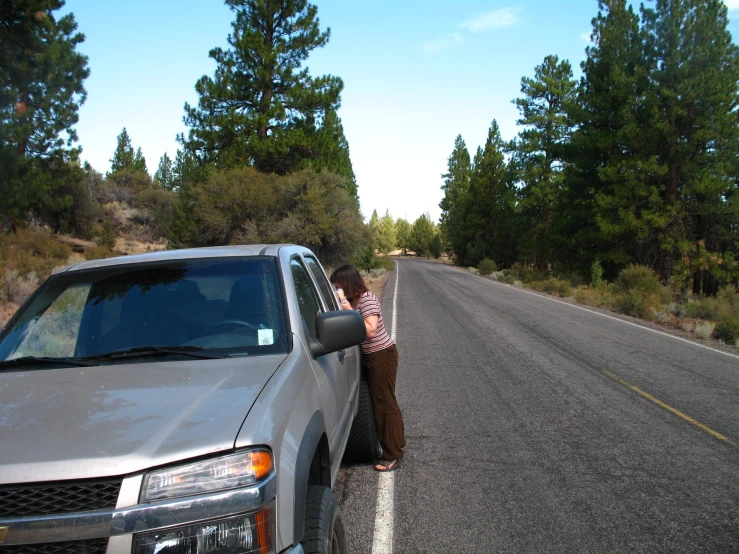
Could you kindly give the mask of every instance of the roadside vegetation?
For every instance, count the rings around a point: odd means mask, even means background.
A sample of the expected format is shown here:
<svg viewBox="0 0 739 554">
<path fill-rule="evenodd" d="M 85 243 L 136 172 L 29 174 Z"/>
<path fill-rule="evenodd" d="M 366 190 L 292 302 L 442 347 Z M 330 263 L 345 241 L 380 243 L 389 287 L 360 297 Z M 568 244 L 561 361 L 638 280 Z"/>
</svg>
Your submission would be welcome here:
<svg viewBox="0 0 739 554">
<path fill-rule="evenodd" d="M 603 309 L 649 321 L 667 328 L 684 332 L 698 339 L 713 339 L 739 349 L 739 294 L 733 286 L 724 287 L 714 296 L 696 295 L 683 290 L 674 290 L 661 284 L 655 272 L 646 266 L 632 265 L 624 268 L 612 282 L 602 279 L 602 268 L 599 261 L 594 262 L 589 283 L 577 274 L 566 274 L 540 273 L 537 268 L 518 263 L 501 271 L 496 271 L 489 260 L 484 260 L 476 267 L 466 268 L 472 273 L 491 278 L 510 285 L 546 293 L 584 305 Z"/>
<path fill-rule="evenodd" d="M 689 331 L 696 336 L 736 343 L 739 317 L 736 288 L 739 281 L 739 130 L 735 110 L 739 97 L 739 50 L 728 30 L 728 11 L 721 0 L 656 0 L 636 9 L 624 0 L 604 0 L 599 3 L 579 81 L 575 79 L 569 62 L 551 54 L 521 81 L 521 96 L 513 100 L 519 112 L 517 137 L 504 141 L 494 119 L 485 142 L 472 157 L 462 136 L 456 138 L 444 177 L 440 230 L 445 247 L 456 264 L 515 284 Z"/>
</svg>

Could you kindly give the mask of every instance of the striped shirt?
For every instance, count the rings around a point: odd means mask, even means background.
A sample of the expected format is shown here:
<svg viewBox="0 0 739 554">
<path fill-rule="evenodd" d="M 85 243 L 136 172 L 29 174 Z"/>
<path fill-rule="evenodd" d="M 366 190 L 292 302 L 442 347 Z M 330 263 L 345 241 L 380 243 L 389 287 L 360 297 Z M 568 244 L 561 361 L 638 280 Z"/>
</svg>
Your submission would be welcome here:
<svg viewBox="0 0 739 554">
<path fill-rule="evenodd" d="M 368 291 L 363 294 L 360 298 L 357 308 L 361 315 L 365 319 L 374 315 L 378 316 L 379 318 L 375 336 L 366 340 L 361 343 L 362 352 L 365 354 L 376 352 L 393 346 L 394 343 L 386 331 L 379 301 L 373 293 Z"/>
</svg>

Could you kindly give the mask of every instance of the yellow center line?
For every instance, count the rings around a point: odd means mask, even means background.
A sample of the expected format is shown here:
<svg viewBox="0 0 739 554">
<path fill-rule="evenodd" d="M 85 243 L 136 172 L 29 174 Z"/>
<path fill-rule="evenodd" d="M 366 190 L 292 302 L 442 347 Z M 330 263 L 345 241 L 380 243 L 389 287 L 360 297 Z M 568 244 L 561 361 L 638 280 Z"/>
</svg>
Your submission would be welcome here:
<svg viewBox="0 0 739 554">
<path fill-rule="evenodd" d="M 616 376 L 608 371 L 604 370 L 603 372 L 605 375 L 661 407 L 673 414 L 692 424 L 717 439 L 736 448 L 737 446 L 724 435 L 715 431 L 680 411 L 663 402 L 646 392 Z"/>
</svg>

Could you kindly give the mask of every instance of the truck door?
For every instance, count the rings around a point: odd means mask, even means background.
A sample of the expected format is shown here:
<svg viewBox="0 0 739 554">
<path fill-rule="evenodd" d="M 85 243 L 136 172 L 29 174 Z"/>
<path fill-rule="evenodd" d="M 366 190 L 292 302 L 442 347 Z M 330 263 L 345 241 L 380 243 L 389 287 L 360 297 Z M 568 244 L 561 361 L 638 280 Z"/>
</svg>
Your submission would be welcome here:
<svg viewBox="0 0 739 554">
<path fill-rule="evenodd" d="M 315 359 L 311 358 L 311 363 L 319 384 L 330 448 L 332 455 L 339 446 L 340 441 L 344 433 L 345 421 L 350 415 L 351 406 L 347 412 L 348 399 L 345 397 L 343 381 L 344 375 L 344 353 L 331 353 Z M 315 337 L 315 324 L 317 315 L 327 310 L 324 306 L 309 274 L 298 256 L 291 258 L 290 265 L 291 274 L 303 322 L 302 339 L 308 349 L 311 339 Z M 301 330 L 295 330 L 300 334 Z"/>
<path fill-rule="evenodd" d="M 361 363 L 359 346 L 349 348 L 344 351 L 337 354 L 344 367 L 344 368 L 339 376 L 342 396 L 351 402 L 355 397 L 354 390 L 358 385 L 360 377 L 360 371 Z M 325 272 L 316 258 L 313 256 L 303 254 L 303 258 L 312 276 L 326 308 L 328 311 L 341 310 L 333 285 L 329 281 Z"/>
</svg>

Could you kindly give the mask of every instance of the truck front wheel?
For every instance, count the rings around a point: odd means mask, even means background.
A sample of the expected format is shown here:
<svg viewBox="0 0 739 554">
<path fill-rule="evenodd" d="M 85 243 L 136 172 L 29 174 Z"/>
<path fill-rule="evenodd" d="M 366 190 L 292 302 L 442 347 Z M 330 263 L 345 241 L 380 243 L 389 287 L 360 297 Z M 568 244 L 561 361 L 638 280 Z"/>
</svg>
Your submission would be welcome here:
<svg viewBox="0 0 739 554">
<path fill-rule="evenodd" d="M 349 554 L 348 541 L 341 508 L 335 496 L 330 488 L 318 486 L 309 486 L 307 491 L 306 514 L 304 538 L 302 544 L 305 554 Z"/>
</svg>

